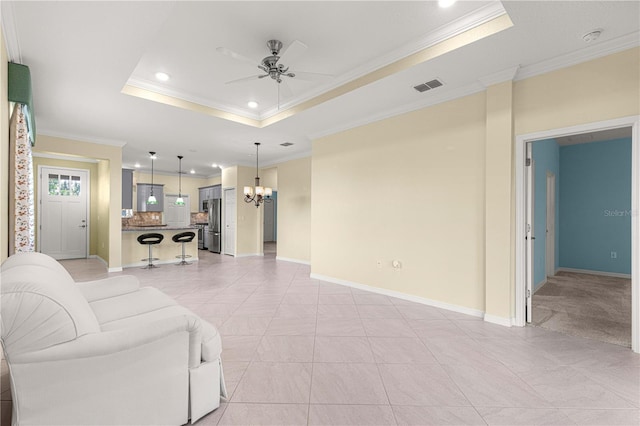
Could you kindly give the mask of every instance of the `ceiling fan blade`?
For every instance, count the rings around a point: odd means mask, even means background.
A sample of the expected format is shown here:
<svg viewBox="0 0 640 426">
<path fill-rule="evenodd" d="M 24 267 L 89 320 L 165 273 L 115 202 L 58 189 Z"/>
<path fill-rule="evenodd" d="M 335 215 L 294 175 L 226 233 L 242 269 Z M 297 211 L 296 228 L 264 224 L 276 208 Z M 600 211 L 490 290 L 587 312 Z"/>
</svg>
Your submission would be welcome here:
<svg viewBox="0 0 640 426">
<path fill-rule="evenodd" d="M 326 81 L 334 77 L 336 75 L 311 72 L 298 71 L 294 71 L 295 79 L 306 81 Z"/>
<path fill-rule="evenodd" d="M 253 65 L 259 64 L 261 62 L 260 61 L 249 58 L 232 50 L 225 47 L 219 47 L 215 49 L 219 53 L 223 55 L 228 56 L 236 60 L 249 63 Z"/>
<path fill-rule="evenodd" d="M 229 84 L 233 84 L 251 81 L 254 80 L 256 80 L 263 77 L 264 76 L 256 75 L 254 76 L 244 77 L 239 79 L 228 81 L 224 83 L 225 85 Z"/>
<path fill-rule="evenodd" d="M 284 63 L 282 64 L 288 65 L 291 63 L 295 63 L 298 58 L 306 51 L 308 47 L 303 43 L 298 40 L 294 40 L 290 45 L 281 52 L 279 63 Z"/>
</svg>

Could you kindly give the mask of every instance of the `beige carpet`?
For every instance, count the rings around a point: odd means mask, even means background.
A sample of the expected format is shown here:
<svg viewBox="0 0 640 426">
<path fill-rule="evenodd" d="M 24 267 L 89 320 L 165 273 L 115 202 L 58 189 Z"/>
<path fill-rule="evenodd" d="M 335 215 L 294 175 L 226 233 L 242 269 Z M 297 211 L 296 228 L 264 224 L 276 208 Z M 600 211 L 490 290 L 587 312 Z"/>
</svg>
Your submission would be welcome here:
<svg viewBox="0 0 640 426">
<path fill-rule="evenodd" d="M 559 272 L 556 276 L 549 278 L 547 283 L 534 294 L 533 300 L 532 319 L 533 324 L 547 329 L 615 344 L 630 347 L 631 343 L 631 280 L 627 279 L 566 272 Z"/>
</svg>

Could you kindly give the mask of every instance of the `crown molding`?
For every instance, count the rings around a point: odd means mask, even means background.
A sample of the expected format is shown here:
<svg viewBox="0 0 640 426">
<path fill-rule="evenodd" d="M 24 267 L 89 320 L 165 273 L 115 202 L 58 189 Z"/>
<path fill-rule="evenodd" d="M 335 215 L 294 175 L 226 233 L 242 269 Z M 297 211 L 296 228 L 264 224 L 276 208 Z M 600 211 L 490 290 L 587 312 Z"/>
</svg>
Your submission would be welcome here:
<svg viewBox="0 0 640 426">
<path fill-rule="evenodd" d="M 508 81 L 513 81 L 520 67 L 518 65 L 501 71 L 485 76 L 478 78 L 478 81 L 486 88 L 493 85 Z"/>
<path fill-rule="evenodd" d="M 449 39 L 486 23 L 507 13 L 500 1 L 495 1 L 455 20 L 435 29 L 418 39 L 406 44 L 402 47 L 357 67 L 334 79 L 329 83 L 318 86 L 314 89 L 307 91 L 305 96 L 296 98 L 281 104 L 279 109 L 272 108 L 265 111 L 260 118 L 264 120 L 276 115 L 283 111 L 315 98 L 329 91 L 337 88 L 352 81 L 372 73 L 379 69 L 393 64 L 411 55 L 434 46 Z"/>
<path fill-rule="evenodd" d="M 98 163 L 100 160 L 83 157 L 79 157 L 71 155 L 58 154 L 54 154 L 41 152 L 35 152 L 31 152 L 33 157 L 42 158 L 55 159 L 60 160 L 71 161 L 91 163 Z"/>
<path fill-rule="evenodd" d="M 324 130 L 324 131 L 308 135 L 306 136 L 313 140 L 327 136 L 393 117 L 453 100 L 484 91 L 485 87 L 478 83 L 473 83 L 440 94 L 428 97 L 419 101 L 404 105 L 364 118 Z"/>
<path fill-rule="evenodd" d="M 258 114 L 251 113 L 245 110 L 214 102 L 214 101 L 176 90 L 171 89 L 167 87 L 161 86 L 152 81 L 145 79 L 132 77 L 127 80 L 126 85 L 153 92 L 170 97 L 177 98 L 204 106 L 210 108 L 217 109 L 229 113 L 239 115 L 252 120 L 260 120 L 262 117 Z"/>
<path fill-rule="evenodd" d="M 114 146 L 122 148 L 128 143 L 126 142 L 106 139 L 102 139 L 90 136 L 85 136 L 74 134 L 46 130 L 42 130 L 38 129 L 38 135 L 53 137 L 71 140 L 79 142 L 83 142 L 96 144 L 103 145 Z"/>
<path fill-rule="evenodd" d="M 305 151 L 287 156 L 278 158 L 277 160 L 266 162 L 260 166 L 260 169 L 270 168 L 291 161 L 306 158 L 308 158 L 312 156 L 310 152 Z"/>
<path fill-rule="evenodd" d="M 0 12 L 2 25 L 2 29 L 6 46 L 8 58 L 9 62 L 22 63 L 22 59 L 15 22 L 15 15 L 13 2 L 9 1 L 0 1 Z"/>
<path fill-rule="evenodd" d="M 515 79 L 516 81 L 525 79 L 578 64 L 640 46 L 640 32 L 635 32 L 610 40 L 606 41 L 563 55 L 520 68 Z"/>
</svg>

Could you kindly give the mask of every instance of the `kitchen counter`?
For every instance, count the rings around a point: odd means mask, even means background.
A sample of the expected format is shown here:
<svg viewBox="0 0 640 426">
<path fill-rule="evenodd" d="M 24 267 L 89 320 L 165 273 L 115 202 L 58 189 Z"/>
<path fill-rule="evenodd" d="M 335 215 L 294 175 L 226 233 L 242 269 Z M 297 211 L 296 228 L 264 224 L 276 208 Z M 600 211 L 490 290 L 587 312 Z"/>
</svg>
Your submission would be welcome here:
<svg viewBox="0 0 640 426">
<path fill-rule="evenodd" d="M 181 260 L 175 257 L 180 255 L 182 248 L 180 243 L 176 243 L 172 241 L 172 237 L 179 232 L 191 231 L 196 234 L 194 238 L 191 242 L 185 244 L 185 254 L 192 256 L 186 259 L 187 262 L 193 262 L 198 260 L 198 229 L 194 226 L 189 225 L 185 226 L 156 226 L 134 226 L 122 227 L 122 263 L 123 267 L 144 267 L 148 262 L 141 260 L 148 257 L 148 246 L 140 244 L 136 239 L 141 235 L 147 233 L 158 233 L 164 236 L 163 241 L 159 244 L 152 245 L 152 256 L 159 259 L 153 262 L 158 265 L 167 264 L 177 264 Z"/>
<path fill-rule="evenodd" d="M 171 231 L 176 230 L 186 230 L 184 231 L 193 230 L 197 230 L 197 227 L 193 225 L 181 226 L 154 225 L 146 225 L 142 226 L 132 226 L 122 227 L 122 232 L 137 231 L 141 231 L 145 232 L 171 230 Z"/>
</svg>

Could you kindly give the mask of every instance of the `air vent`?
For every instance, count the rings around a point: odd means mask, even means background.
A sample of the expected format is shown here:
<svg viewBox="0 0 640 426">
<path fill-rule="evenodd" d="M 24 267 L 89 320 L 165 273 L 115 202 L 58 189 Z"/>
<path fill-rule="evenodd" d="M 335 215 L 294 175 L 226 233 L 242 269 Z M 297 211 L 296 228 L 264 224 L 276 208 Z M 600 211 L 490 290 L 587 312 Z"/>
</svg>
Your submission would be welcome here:
<svg viewBox="0 0 640 426">
<path fill-rule="evenodd" d="M 436 79 L 433 79 L 433 80 L 414 86 L 414 89 L 419 92 L 424 92 L 438 87 L 443 86 L 443 84 L 440 80 Z"/>
<path fill-rule="evenodd" d="M 281 144 L 280 145 L 284 147 L 292 146 L 294 144 L 290 142 L 286 142 Z"/>
</svg>

